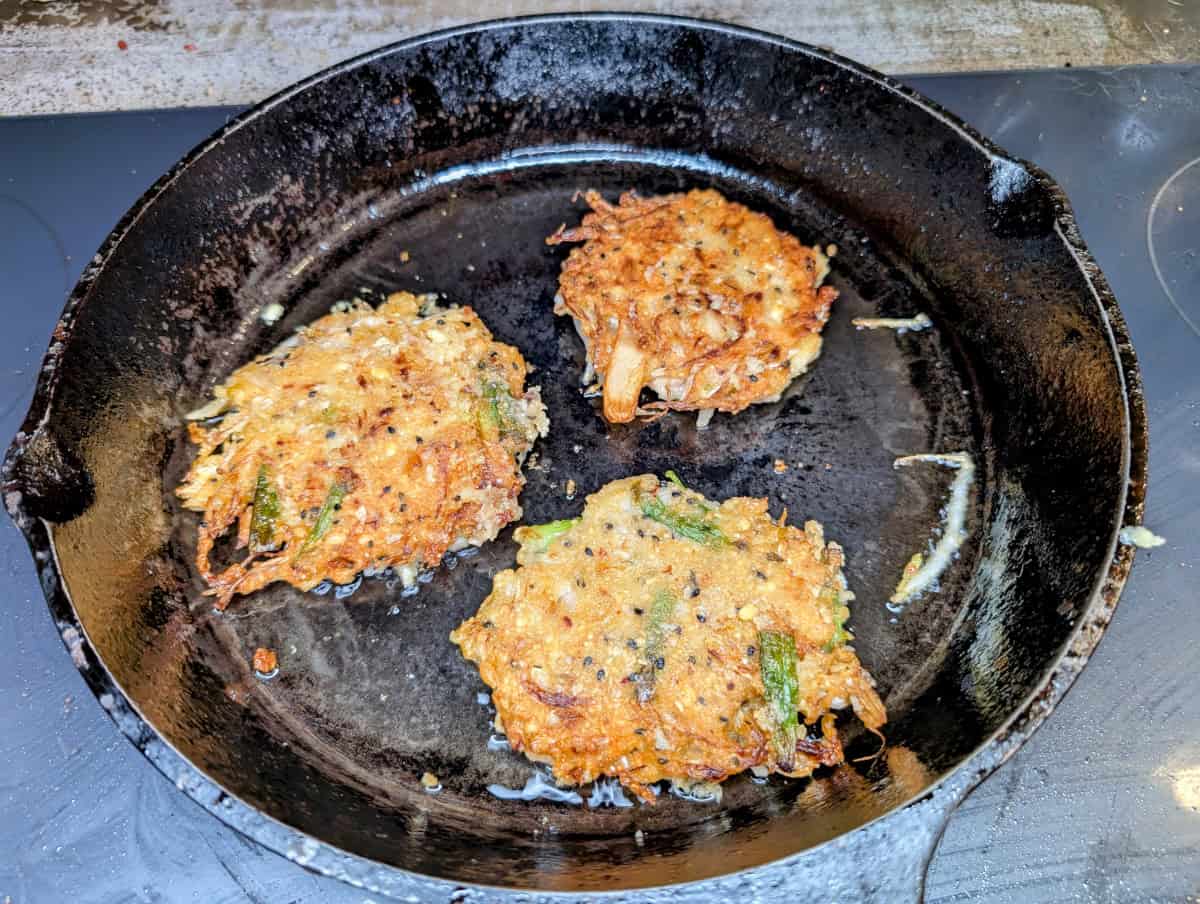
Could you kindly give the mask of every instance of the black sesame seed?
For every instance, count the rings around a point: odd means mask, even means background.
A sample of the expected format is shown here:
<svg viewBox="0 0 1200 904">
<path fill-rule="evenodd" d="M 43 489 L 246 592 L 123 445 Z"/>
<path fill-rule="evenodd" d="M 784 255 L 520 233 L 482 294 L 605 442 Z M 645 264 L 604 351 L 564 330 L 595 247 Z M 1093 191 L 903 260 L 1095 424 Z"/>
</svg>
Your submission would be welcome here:
<svg viewBox="0 0 1200 904">
<path fill-rule="evenodd" d="M 697 703 L 702 706 L 706 705 L 706 699 L 702 696 L 697 696 Z"/>
<path fill-rule="evenodd" d="M 755 645 L 748 645 L 746 649 L 746 653 L 748 657 L 753 657 L 757 653 Z"/>
<path fill-rule="evenodd" d="M 693 655 L 688 655 L 688 662 L 693 665 L 697 665 L 697 658 Z"/>
<path fill-rule="evenodd" d="M 661 765 L 665 765 L 669 762 L 666 758 L 660 758 L 662 757 L 658 758 L 658 763 Z"/>
<path fill-rule="evenodd" d="M 392 490 L 391 485 L 385 485 L 382 490 L 382 494 L 389 494 Z"/>
<path fill-rule="evenodd" d="M 405 512 L 407 509 L 407 504 L 402 502 L 398 509 L 402 512 Z"/>
<path fill-rule="evenodd" d="M 646 734 L 646 729 L 640 727 L 633 730 L 636 735 L 643 736 Z"/>
<path fill-rule="evenodd" d="M 390 425 L 388 425 L 386 429 L 389 434 L 395 434 L 396 430 L 394 426 Z"/>
<path fill-rule="evenodd" d="M 599 669 L 596 673 L 597 680 L 604 680 L 606 673 L 604 669 Z"/>
<path fill-rule="evenodd" d="M 755 570 L 754 573 L 755 577 L 761 580 L 767 580 L 767 575 L 760 570 Z"/>
<path fill-rule="evenodd" d="M 758 376 L 752 374 L 748 376 L 751 383 L 755 383 L 758 382 Z"/>
<path fill-rule="evenodd" d="M 696 617 L 698 622 L 702 623 L 706 622 L 706 616 L 702 613 L 697 613 Z"/>
<path fill-rule="evenodd" d="M 414 438 L 416 443 L 421 444 L 419 443 L 423 443 L 423 438 L 420 436 L 415 436 Z"/>
<path fill-rule="evenodd" d="M 638 649 L 638 644 L 636 639 L 630 638 L 627 642 L 627 646 L 631 649 Z"/>
<path fill-rule="evenodd" d="M 661 670 L 665 668 L 665 658 L 660 656 L 655 659 L 654 663 L 655 669 Z"/>
<path fill-rule="evenodd" d="M 577 586 L 581 588 L 586 588 L 586 584 L 585 580 L 581 577 L 577 577 L 576 582 Z"/>
<path fill-rule="evenodd" d="M 641 616 L 644 614 L 644 610 L 639 607 L 634 607 L 633 611 L 635 615 Z"/>
<path fill-rule="evenodd" d="M 486 620 L 483 624 L 484 629 L 492 629 L 495 627 L 494 622 L 490 620 Z"/>
<path fill-rule="evenodd" d="M 584 656 L 583 663 L 584 667 L 592 665 L 594 659 L 590 656 Z"/>
<path fill-rule="evenodd" d="M 608 530 L 613 530 L 614 526 L 612 522 L 606 522 L 605 525 L 605 529 Z"/>
<path fill-rule="evenodd" d="M 585 547 L 585 554 L 589 557 L 595 556 L 593 550 L 589 547 Z"/>
<path fill-rule="evenodd" d="M 325 435 L 325 439 L 331 439 L 336 437 L 336 430 L 328 430 Z"/>
<path fill-rule="evenodd" d="M 318 393 L 317 390 L 313 389 L 308 392 L 308 397 L 311 398 L 316 397 Z"/>
</svg>

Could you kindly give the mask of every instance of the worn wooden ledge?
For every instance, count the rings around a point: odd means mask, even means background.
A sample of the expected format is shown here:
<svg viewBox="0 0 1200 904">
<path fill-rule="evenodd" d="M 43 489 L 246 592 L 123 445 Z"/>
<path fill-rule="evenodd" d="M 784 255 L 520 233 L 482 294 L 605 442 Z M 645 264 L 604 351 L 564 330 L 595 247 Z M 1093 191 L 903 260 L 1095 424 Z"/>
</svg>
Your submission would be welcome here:
<svg viewBox="0 0 1200 904">
<path fill-rule="evenodd" d="M 12 115 L 250 103 L 328 65 L 374 47 L 426 31 L 477 20 L 550 11 L 635 10 L 713 18 L 756 27 L 828 47 L 884 71 L 898 73 L 1035 68 L 1070 65 L 1120 65 L 1200 59 L 1200 0 L 723 0 L 637 0 L 618 2 L 563 0 L 461 0 L 394 2 L 363 0 L 0 0 L 0 115 Z"/>
</svg>

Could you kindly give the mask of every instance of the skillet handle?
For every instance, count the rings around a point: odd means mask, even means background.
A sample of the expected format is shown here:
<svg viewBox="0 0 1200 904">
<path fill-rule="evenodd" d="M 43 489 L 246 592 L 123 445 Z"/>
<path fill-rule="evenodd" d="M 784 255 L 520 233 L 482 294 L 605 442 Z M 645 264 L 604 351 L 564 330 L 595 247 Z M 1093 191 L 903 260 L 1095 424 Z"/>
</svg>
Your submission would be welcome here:
<svg viewBox="0 0 1200 904">
<path fill-rule="evenodd" d="M 80 456 L 54 434 L 47 419 L 31 433 L 18 433 L 6 455 L 2 470 L 5 506 L 20 526 L 29 518 L 39 518 L 60 523 L 72 520 L 88 508 L 95 499 L 94 482 Z"/>
</svg>

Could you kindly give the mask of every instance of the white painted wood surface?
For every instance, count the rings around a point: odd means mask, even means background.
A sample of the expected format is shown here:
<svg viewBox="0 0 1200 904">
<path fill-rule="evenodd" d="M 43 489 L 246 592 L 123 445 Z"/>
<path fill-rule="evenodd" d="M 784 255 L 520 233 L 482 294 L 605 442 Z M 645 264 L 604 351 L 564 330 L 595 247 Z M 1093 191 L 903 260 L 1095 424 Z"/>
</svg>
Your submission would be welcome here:
<svg viewBox="0 0 1200 904">
<path fill-rule="evenodd" d="M 620 2 L 565 0 L 454 0 L 411 2 L 376 0 L 88 0 L 0 0 L 0 114 L 9 115 L 252 103 L 328 65 L 372 48 L 426 31 L 484 19 L 555 11 L 634 10 L 704 17 L 748 25 L 825 46 L 887 72 L 902 73 L 1168 62 L 1200 58 L 1200 0 L 757 0 L 627 0 Z"/>
</svg>

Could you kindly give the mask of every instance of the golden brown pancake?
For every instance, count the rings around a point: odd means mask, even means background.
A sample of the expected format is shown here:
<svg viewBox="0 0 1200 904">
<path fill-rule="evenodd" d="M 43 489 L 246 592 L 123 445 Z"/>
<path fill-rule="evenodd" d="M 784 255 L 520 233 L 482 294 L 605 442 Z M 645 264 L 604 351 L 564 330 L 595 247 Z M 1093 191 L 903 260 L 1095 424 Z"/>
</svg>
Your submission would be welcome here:
<svg viewBox="0 0 1200 904">
<path fill-rule="evenodd" d="M 821 285 L 829 269 L 825 255 L 775 227 L 770 218 L 728 200 L 714 190 L 694 190 L 687 193 L 645 198 L 627 192 L 614 206 L 593 191 L 584 195 L 592 210 L 575 229 L 560 228 L 547 243 L 580 242 L 564 263 L 554 312 L 571 315 L 587 348 L 589 366 L 603 382 L 603 416 L 610 422 L 628 422 L 639 414 L 660 413 L 666 409 L 737 412 L 756 402 L 772 401 L 817 358 L 821 347 L 820 335 L 837 292 Z M 648 386 L 660 400 L 639 408 L 639 394 Z"/>
<path fill-rule="evenodd" d="M 345 584 L 362 572 L 397 567 L 408 581 L 419 567 L 436 565 L 446 552 L 492 540 L 503 526 L 520 517 L 521 461 L 548 425 L 537 387 L 525 390 L 526 364 L 516 348 L 497 342 L 470 307 L 438 307 L 432 299 L 399 292 L 376 309 L 360 301 L 324 316 L 266 355 L 241 368 L 214 390 L 215 400 L 196 414 L 218 420 L 188 425 L 198 453 L 177 493 L 187 508 L 202 512 L 196 565 L 223 609 L 235 594 L 246 594 L 278 580 L 307 590 L 326 579 Z M 235 525 L 239 560 L 220 570 L 210 562 L 214 542 Z"/>
<path fill-rule="evenodd" d="M 824 541 L 820 524 L 809 520 L 802 530 L 770 517 L 764 499 L 732 498 L 718 505 L 670 480 L 646 475 L 615 481 L 588 498 L 582 517 L 517 530 L 519 568 L 500 572 L 479 611 L 450 635 L 491 688 L 499 722 L 512 748 L 551 766 L 557 782 L 576 785 L 613 775 L 645 800 L 654 799 L 649 786 L 664 779 L 683 785 L 719 782 L 746 769 L 800 776 L 844 760 L 833 711 L 851 707 L 871 731 L 886 722 L 885 710 L 842 625 L 849 613 L 841 547 Z"/>
</svg>

